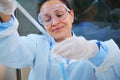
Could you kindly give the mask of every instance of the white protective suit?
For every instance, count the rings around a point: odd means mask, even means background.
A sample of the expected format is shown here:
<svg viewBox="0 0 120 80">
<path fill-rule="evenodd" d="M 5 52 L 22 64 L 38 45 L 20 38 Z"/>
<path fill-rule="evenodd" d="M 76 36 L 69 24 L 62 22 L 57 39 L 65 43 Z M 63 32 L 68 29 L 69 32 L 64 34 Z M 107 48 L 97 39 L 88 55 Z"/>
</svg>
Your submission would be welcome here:
<svg viewBox="0 0 120 80">
<path fill-rule="evenodd" d="M 31 68 L 30 74 L 29 76 L 29 80 L 63 80 L 61 72 L 59 66 L 59 64 L 51 60 L 50 60 L 49 56 L 50 54 L 50 50 L 52 45 L 47 37 L 42 35 L 35 34 L 31 34 L 27 36 L 22 36 L 20 37 L 17 31 L 18 26 L 18 22 L 16 18 L 13 16 L 10 22 L 8 22 L 5 24 L 11 24 L 8 26 L 4 27 L 5 23 L 4 23 L 0 23 L 0 63 L 4 64 L 10 67 L 17 68 L 21 68 L 30 66 Z M 67 61 L 67 59 L 64 60 L 64 63 L 67 75 L 68 75 L 68 80 L 120 80 L 120 51 L 118 47 L 113 40 L 109 40 L 105 42 L 99 42 L 99 51 L 96 55 L 96 56 L 90 59 L 82 61 L 72 62 L 72 60 Z"/>
</svg>

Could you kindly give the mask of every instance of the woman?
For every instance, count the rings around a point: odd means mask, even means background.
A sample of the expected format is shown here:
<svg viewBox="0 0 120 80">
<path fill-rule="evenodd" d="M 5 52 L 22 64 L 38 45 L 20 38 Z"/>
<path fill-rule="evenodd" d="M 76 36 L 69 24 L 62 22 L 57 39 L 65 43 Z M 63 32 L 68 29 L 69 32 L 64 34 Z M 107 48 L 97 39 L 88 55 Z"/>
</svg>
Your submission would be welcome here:
<svg viewBox="0 0 120 80">
<path fill-rule="evenodd" d="M 59 63 L 59 61 L 58 63 L 54 57 L 53 59 L 50 53 L 55 53 L 55 55 L 60 55 L 64 57 L 64 59 L 60 60 L 64 65 L 66 71 L 63 71 L 67 73 L 68 80 L 95 80 L 100 78 L 102 80 L 111 80 L 113 79 L 118 80 L 120 76 L 118 75 L 119 73 L 119 68 L 117 64 L 117 60 L 119 60 L 119 49 L 116 45 L 113 40 L 108 41 L 103 43 L 104 42 L 92 41 L 88 41 L 83 37 L 76 37 L 74 33 L 71 31 L 72 25 L 74 18 L 74 14 L 70 7 L 68 2 L 65 0 L 44 0 L 41 4 L 40 8 L 40 12 L 38 16 L 39 21 L 45 28 L 48 33 L 53 37 L 56 42 L 51 44 L 49 40 L 46 36 L 34 34 L 31 34 L 27 36 L 22 36 L 20 37 L 17 31 L 18 23 L 14 15 L 8 14 L 6 14 L 7 10 L 6 12 L 1 10 L 1 21 L 4 22 L 0 24 L 0 30 L 1 28 L 0 37 L 0 52 L 1 50 L 0 59 L 0 63 L 3 63 L 11 67 L 17 68 L 21 68 L 30 66 L 31 67 L 31 71 L 29 76 L 29 80 L 65 80 L 60 68 Z M 113 50 L 109 49 L 113 47 L 115 48 L 114 54 L 113 55 Z M 13 7 L 13 9 L 9 7 L 11 10 L 11 14 L 14 9 Z M 1 7 L 5 8 L 5 4 Z M 9 6 L 6 2 L 6 6 Z M 9 2 L 10 0 L 9 0 L 8 3 L 13 4 Z M 11 0 L 13 3 L 14 1 Z M 76 60 L 78 61 L 73 61 Z M 108 71 L 110 72 L 105 72 Z"/>
</svg>

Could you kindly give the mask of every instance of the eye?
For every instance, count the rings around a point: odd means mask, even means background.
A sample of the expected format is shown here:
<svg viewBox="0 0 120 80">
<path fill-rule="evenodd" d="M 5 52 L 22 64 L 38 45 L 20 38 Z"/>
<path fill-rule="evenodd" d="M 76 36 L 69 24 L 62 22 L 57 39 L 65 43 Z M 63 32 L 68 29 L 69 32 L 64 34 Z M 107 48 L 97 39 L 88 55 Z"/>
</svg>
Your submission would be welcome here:
<svg viewBox="0 0 120 80">
<path fill-rule="evenodd" d="M 60 18 L 65 14 L 62 13 L 60 13 L 56 15 L 59 19 Z"/>
<path fill-rule="evenodd" d="M 49 15 L 44 15 L 46 16 L 42 16 L 42 21 L 45 22 L 49 22 L 51 20 L 51 16 Z"/>
<path fill-rule="evenodd" d="M 58 18 L 62 18 L 65 14 L 65 12 L 63 11 L 57 11 L 56 15 Z"/>
<path fill-rule="evenodd" d="M 44 19 L 44 22 L 49 22 L 51 19 L 51 17 L 48 17 Z"/>
</svg>

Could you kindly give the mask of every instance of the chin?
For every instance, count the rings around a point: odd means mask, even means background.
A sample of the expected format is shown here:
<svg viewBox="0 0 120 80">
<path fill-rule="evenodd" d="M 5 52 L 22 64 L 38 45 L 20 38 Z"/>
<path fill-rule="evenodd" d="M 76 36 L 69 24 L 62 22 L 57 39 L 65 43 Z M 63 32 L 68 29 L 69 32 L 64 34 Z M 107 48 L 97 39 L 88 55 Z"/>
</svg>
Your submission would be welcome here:
<svg viewBox="0 0 120 80">
<path fill-rule="evenodd" d="M 57 36 L 53 38 L 55 38 L 55 40 L 63 41 L 65 38 L 64 36 Z"/>
</svg>

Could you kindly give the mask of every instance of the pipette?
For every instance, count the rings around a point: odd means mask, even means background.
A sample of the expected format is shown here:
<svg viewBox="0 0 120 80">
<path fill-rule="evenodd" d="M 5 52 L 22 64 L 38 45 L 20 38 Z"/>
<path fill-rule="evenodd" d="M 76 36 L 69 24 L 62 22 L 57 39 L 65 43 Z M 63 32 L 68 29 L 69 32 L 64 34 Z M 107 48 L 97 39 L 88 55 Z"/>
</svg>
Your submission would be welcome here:
<svg viewBox="0 0 120 80">
<path fill-rule="evenodd" d="M 39 24 L 27 11 L 16 1 L 17 6 L 20 11 L 29 19 L 27 20 L 31 20 L 29 21 L 34 24 L 36 28 L 37 28 L 45 35 L 51 40 L 49 41 L 54 41 L 54 39 L 45 31 L 43 27 L 39 25 Z"/>
<path fill-rule="evenodd" d="M 55 43 L 55 40 L 44 30 L 42 26 L 39 25 L 39 24 L 28 12 L 16 1 L 17 6 L 20 11 L 31 21 L 31 24 L 32 22 L 35 26 L 36 27 L 45 35 L 48 37 L 49 41 L 53 44 Z M 63 80 L 68 80 L 67 75 L 65 70 L 64 65 L 61 61 L 59 64 L 59 65 L 63 78 Z M 59 58 L 58 56 L 57 58 Z M 58 60 L 58 62 L 59 62 L 59 61 Z"/>
</svg>

